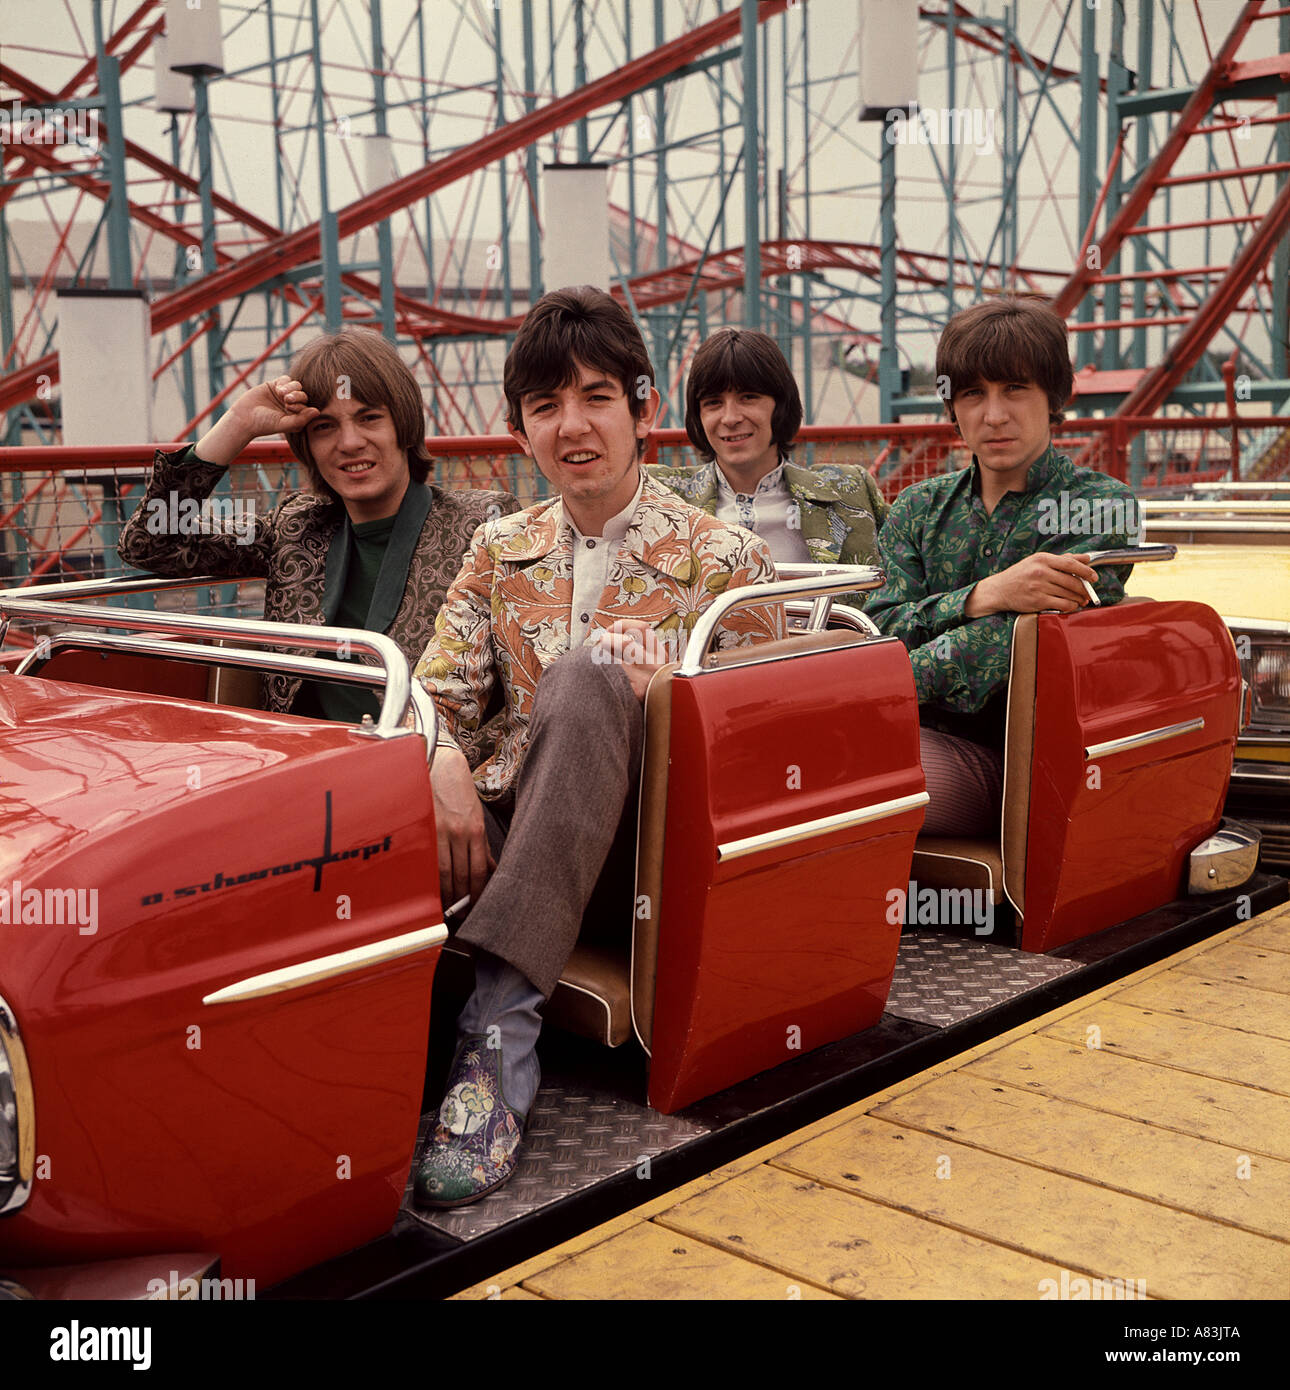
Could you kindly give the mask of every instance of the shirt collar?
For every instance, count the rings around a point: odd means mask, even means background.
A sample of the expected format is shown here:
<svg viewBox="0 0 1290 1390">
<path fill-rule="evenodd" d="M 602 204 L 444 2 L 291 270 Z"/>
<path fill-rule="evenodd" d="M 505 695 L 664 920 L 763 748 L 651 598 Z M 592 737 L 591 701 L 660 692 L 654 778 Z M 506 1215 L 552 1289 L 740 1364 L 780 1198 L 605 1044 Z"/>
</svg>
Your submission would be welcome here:
<svg viewBox="0 0 1290 1390">
<path fill-rule="evenodd" d="M 609 541 L 622 540 L 626 534 L 641 497 L 645 473 L 641 468 L 637 489 L 626 507 L 606 521 L 601 531 L 594 538 Z M 584 538 L 565 508 L 561 498 L 560 509 L 560 526 L 567 525 L 575 537 Z"/>
<path fill-rule="evenodd" d="M 1005 498 L 1012 493 L 1031 493 L 1046 487 L 1060 467 L 1061 459 L 1051 442 L 1048 447 L 1030 466 L 1027 472 L 1023 488 L 1005 493 Z M 977 456 L 973 455 L 970 467 L 972 492 L 976 495 L 980 496 L 980 468 Z"/>
<path fill-rule="evenodd" d="M 692 549 L 695 519 L 708 523 L 706 515 L 643 471 L 641 482 L 622 542 L 623 549 L 642 563 L 659 572 L 691 583 L 698 561 Z M 524 564 L 545 558 L 562 545 L 571 553 L 573 529 L 563 522 L 562 499 L 556 498 L 547 504 L 504 519 L 517 527 L 497 542 L 496 558 L 504 562 Z"/>
<path fill-rule="evenodd" d="M 781 457 L 779 464 L 759 481 L 752 495 L 781 491 L 785 488 L 784 475 L 784 466 L 785 460 Z M 715 473 L 718 492 L 724 501 L 732 501 L 739 495 L 750 495 L 748 494 L 737 494 L 720 468 L 713 463 L 713 468 Z"/>
</svg>

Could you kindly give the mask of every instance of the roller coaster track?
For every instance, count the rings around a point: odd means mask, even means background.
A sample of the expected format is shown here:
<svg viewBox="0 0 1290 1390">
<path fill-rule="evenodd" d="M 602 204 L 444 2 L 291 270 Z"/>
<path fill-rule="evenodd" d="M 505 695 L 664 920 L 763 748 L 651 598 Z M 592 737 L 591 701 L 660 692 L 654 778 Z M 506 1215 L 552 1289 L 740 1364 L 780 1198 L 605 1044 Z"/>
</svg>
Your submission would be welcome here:
<svg viewBox="0 0 1290 1390">
<path fill-rule="evenodd" d="M 1210 133 L 1214 127 L 1203 128 L 1204 119 L 1221 103 L 1263 91 L 1269 79 L 1290 78 L 1290 54 L 1280 53 L 1237 62 L 1238 53 L 1256 21 L 1277 18 L 1280 9 L 1263 10 L 1263 0 L 1247 0 L 1205 75 L 1189 97 L 1159 151 L 1134 182 L 1100 239 L 1078 257 L 1075 269 L 1054 298 L 1054 309 L 1068 319 L 1097 288 L 1127 277 L 1104 274 L 1131 236 L 1187 229 L 1198 224 L 1179 222 L 1147 228 L 1140 225 L 1154 197 L 1166 189 L 1194 183 L 1279 176 L 1284 182 L 1280 193 L 1262 217 L 1252 214 L 1235 220 L 1256 224 L 1202 303 L 1185 314 L 1180 330 L 1155 368 L 1080 374 L 1080 393 L 1096 391 L 1101 377 L 1110 392 L 1126 391 L 1115 413 L 1140 417 L 1154 414 L 1204 353 L 1206 347 L 1268 262 L 1281 236 L 1290 228 L 1290 182 L 1285 164 L 1242 165 L 1175 176 L 1172 171 L 1194 135 Z M 1195 270 L 1163 269 L 1151 272 L 1151 280 L 1167 283 L 1175 297 L 1177 281 L 1197 275 Z M 1131 326 L 1121 320 L 1103 324 L 1108 330 Z"/>
<path fill-rule="evenodd" d="M 680 69 L 711 49 L 736 37 L 740 31 L 740 11 L 731 10 L 571 93 L 507 123 L 463 148 L 345 206 L 336 213 L 338 238 L 346 239 L 462 178 L 608 104 L 623 99 Z M 157 300 L 152 307 L 153 334 L 200 316 L 224 300 L 244 294 L 321 257 L 321 224 L 316 222 L 294 233 L 276 236 L 264 246 Z M 33 398 L 42 375 L 52 384 L 58 377 L 58 357 L 52 353 L 0 379 L 0 411 Z M 790 0 L 762 0 L 758 7 L 758 22 L 763 23 L 785 10 Z"/>
</svg>

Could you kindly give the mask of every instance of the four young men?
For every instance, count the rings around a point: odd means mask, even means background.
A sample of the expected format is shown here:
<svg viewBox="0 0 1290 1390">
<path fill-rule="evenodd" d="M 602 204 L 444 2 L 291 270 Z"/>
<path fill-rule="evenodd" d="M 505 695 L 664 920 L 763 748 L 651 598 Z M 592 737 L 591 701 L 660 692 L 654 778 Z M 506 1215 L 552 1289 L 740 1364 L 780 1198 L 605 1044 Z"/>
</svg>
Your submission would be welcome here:
<svg viewBox="0 0 1290 1390">
<path fill-rule="evenodd" d="M 436 1128 L 416 1177 L 419 1200 L 439 1207 L 474 1202 L 510 1177 L 540 1075 L 535 1049 L 541 1013 L 585 922 L 630 923 L 645 688 L 719 592 L 774 580 L 774 559 L 882 563 L 888 579 L 867 605 L 871 617 L 908 646 L 921 705 L 930 833 L 962 834 L 998 828 L 1003 710 L 1013 621 L 1019 612 L 1073 609 L 1123 596 L 1119 574 L 1090 568 L 1085 551 L 1129 542 L 1125 532 L 1078 540 L 1044 525 L 1060 498 L 1133 501 L 1128 489 L 1053 452 L 1049 436 L 1073 385 L 1063 321 L 1036 301 L 999 298 L 953 317 L 938 346 L 937 379 L 949 382 L 948 413 L 974 455 L 970 468 L 907 488 L 888 510 L 870 475 L 857 465 L 799 469 L 788 458 L 803 412 L 788 363 L 765 334 L 726 329 L 699 349 L 687 386 L 687 433 L 706 463 L 697 468 L 642 470 L 641 456 L 660 403 L 647 350 L 629 314 L 606 293 L 586 287 L 547 293 L 527 315 L 504 365 L 509 430 L 557 495 L 522 512 L 505 493 L 449 493 L 428 485 L 419 389 L 392 347 L 373 334 L 348 332 L 316 341 L 292 363 L 293 375 L 248 391 L 196 447 L 159 457 L 146 498 L 122 534 L 122 558 L 160 573 L 267 574 L 266 617 L 388 629 L 409 655 L 441 718 L 432 774 L 444 909 L 469 911 L 456 937 L 474 948 L 476 986 L 458 1020 L 458 1046 Z M 177 543 L 148 529 L 149 508 L 171 491 L 200 500 L 250 439 L 282 431 L 310 473 L 315 495 L 295 494 L 258 522 L 250 545 L 217 535 Z M 360 717 L 353 695 L 272 678 L 267 707 L 345 719 Z M 739 611 L 717 636 L 720 647 L 783 636 L 783 610 L 775 602 Z M 486 719 L 501 704 L 493 742 L 480 742 Z"/>
</svg>

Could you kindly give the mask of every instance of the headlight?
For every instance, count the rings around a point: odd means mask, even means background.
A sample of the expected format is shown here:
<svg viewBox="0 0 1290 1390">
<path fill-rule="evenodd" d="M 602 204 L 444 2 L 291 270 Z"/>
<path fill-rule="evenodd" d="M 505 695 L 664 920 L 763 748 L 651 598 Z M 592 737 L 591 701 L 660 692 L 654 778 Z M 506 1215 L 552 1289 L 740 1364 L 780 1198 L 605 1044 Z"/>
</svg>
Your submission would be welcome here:
<svg viewBox="0 0 1290 1390">
<path fill-rule="evenodd" d="M 1290 730 L 1290 631 L 1286 631 L 1287 625 L 1270 623 L 1266 625 L 1233 627 L 1232 631 L 1243 678 L 1250 684 L 1253 700 L 1252 727 L 1276 730 Z"/>
<path fill-rule="evenodd" d="M 0 1215 L 16 1210 L 24 1204 L 30 1192 L 34 1165 L 34 1104 L 26 1055 L 13 1013 L 0 997 Z"/>
</svg>

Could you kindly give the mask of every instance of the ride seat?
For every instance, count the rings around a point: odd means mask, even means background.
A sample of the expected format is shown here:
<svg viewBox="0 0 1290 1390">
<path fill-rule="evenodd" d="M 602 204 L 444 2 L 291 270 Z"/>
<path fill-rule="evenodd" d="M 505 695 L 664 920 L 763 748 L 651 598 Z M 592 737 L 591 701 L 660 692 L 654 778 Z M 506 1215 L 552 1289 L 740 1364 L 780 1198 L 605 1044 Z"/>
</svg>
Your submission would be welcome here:
<svg viewBox="0 0 1290 1390">
<path fill-rule="evenodd" d="M 615 1048 L 635 1034 L 646 1051 L 653 1053 L 661 974 L 669 977 L 669 1069 L 683 1074 L 658 1090 L 651 1075 L 651 1103 L 665 1112 L 785 1059 L 785 1025 L 798 1026 L 805 1035 L 804 1051 L 874 1023 L 882 1013 L 898 946 L 899 924 L 887 922 L 887 889 L 904 887 L 924 795 L 917 759 L 916 727 L 909 662 L 898 642 L 834 629 L 714 654 L 697 678 L 675 676 L 676 665 L 663 666 L 651 682 L 646 699 L 632 919 L 619 944 L 579 942 L 544 1010 L 545 1021 Z M 861 668 L 895 724 L 874 724 L 882 755 L 870 757 L 853 730 L 850 749 L 837 759 L 845 771 L 825 808 L 835 814 L 838 802 L 903 799 L 914 804 L 857 827 L 842 827 L 791 846 L 752 850 L 733 870 L 723 861 L 732 822 L 707 776 L 728 770 L 719 752 L 691 753 L 674 738 L 674 700 L 678 687 L 702 687 L 709 674 L 749 669 L 748 706 L 764 724 L 773 706 L 760 692 L 779 681 L 778 717 L 789 724 L 803 692 L 853 684 Z M 806 924 L 788 922 L 776 892 L 802 896 L 798 875 L 849 886 L 805 949 L 795 952 Z M 793 794 L 785 796 L 779 749 L 759 742 L 757 757 L 771 759 L 780 792 L 750 810 L 780 821 L 798 811 Z M 701 1058 L 675 1057 L 706 1029 L 738 1035 L 739 1045 L 709 1046 Z M 668 863 L 669 787 L 678 797 L 672 820 L 682 863 Z M 767 920 L 751 923 L 740 894 L 749 881 Z M 838 914 L 846 917 L 854 949 L 839 948 Z M 803 753 L 786 745 L 782 757 L 801 760 L 803 778 L 809 780 Z M 834 700 L 835 718 L 850 726 L 854 713 Z M 873 764 L 873 780 L 858 780 L 856 770 Z M 706 993 L 697 981 L 706 969 L 713 981 Z M 786 1014 L 784 993 L 801 990 Z M 449 941 L 444 958 L 466 954 Z M 776 989 L 764 988 L 767 969 L 776 976 Z M 731 747 L 748 750 L 735 730 Z M 797 736 L 810 739 L 809 716 Z M 668 914 L 685 922 L 667 929 Z M 687 697 L 687 724 L 695 719 Z M 782 694 L 791 678 L 792 700 Z M 715 1006 L 721 1020 L 705 1016 Z"/>
<path fill-rule="evenodd" d="M 997 840 L 919 836 L 911 870 L 919 886 L 987 888 L 996 906 L 1006 897 L 1018 914 L 1022 950 L 1049 951 L 1174 900 L 1184 888 L 1188 852 L 1218 828 L 1239 720 L 1240 678 L 1232 642 L 1219 616 L 1206 605 L 1127 599 L 1117 605 L 1068 614 L 1020 614 L 1014 627 L 1006 722 L 1001 826 Z"/>
</svg>

